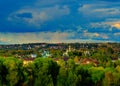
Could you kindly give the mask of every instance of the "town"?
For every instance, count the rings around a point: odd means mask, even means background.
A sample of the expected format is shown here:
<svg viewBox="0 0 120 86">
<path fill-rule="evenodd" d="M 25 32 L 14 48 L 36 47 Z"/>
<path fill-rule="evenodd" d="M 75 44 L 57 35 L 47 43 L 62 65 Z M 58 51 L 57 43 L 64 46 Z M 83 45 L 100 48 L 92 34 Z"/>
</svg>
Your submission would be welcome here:
<svg viewBox="0 0 120 86">
<path fill-rule="evenodd" d="M 58 43 L 54 44 L 46 43 L 33 43 L 29 44 L 22 44 L 4 45 L 0 45 L 0 56 L 5 58 L 10 57 L 16 57 L 14 58 L 22 59 L 29 62 L 33 61 L 36 58 L 52 58 L 53 60 L 58 62 L 61 58 L 62 59 L 65 61 L 69 59 L 74 59 L 76 64 L 79 64 L 81 62 L 86 63 L 90 63 L 86 61 L 94 62 L 96 65 L 101 62 L 98 62 L 100 59 L 104 61 L 111 60 L 113 62 L 120 59 L 120 43 Z"/>
</svg>

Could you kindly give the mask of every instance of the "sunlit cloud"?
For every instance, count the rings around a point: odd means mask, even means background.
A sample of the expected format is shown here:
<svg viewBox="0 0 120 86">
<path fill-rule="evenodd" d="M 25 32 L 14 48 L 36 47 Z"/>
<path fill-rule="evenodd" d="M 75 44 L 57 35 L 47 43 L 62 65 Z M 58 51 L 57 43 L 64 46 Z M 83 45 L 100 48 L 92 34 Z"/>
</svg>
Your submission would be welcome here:
<svg viewBox="0 0 120 86">
<path fill-rule="evenodd" d="M 117 28 L 120 29 L 120 23 L 114 23 L 112 26 Z"/>
</svg>

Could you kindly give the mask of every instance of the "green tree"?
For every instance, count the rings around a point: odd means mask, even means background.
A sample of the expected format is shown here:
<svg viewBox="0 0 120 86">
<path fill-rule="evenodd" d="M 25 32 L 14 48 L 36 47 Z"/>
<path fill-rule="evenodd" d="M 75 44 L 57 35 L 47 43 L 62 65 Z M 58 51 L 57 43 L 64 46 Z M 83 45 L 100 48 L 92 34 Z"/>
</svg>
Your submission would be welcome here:
<svg viewBox="0 0 120 86">
<path fill-rule="evenodd" d="M 3 62 L 5 63 L 3 63 L 6 68 L 7 72 L 6 79 L 7 83 L 6 84 L 10 86 L 14 86 L 18 84 L 20 84 L 20 81 L 21 83 L 23 78 L 22 75 L 22 65 L 23 65 L 21 60 L 20 60 L 13 58 L 8 58 Z"/>
<path fill-rule="evenodd" d="M 34 67 L 33 63 L 30 63 L 28 64 L 23 67 L 23 69 L 24 79 L 23 77 L 24 81 L 23 85 L 28 86 L 33 86 L 34 84 L 34 75 L 33 77 L 34 73 Z"/>
<path fill-rule="evenodd" d="M 68 86 L 67 80 L 68 76 L 68 70 L 63 66 L 61 66 L 59 72 L 57 80 L 57 86 Z"/>
<path fill-rule="evenodd" d="M 69 59 L 67 63 L 69 69 L 70 68 L 71 70 L 75 70 L 75 63 L 73 59 Z"/>
<path fill-rule="evenodd" d="M 103 86 L 114 86 L 114 80 L 113 75 L 111 71 L 107 71 L 109 72 L 105 72 L 105 78 L 103 80 Z"/>
<path fill-rule="evenodd" d="M 37 86 L 56 86 L 57 81 L 55 80 L 57 80 L 57 76 L 59 72 L 59 67 L 56 62 L 54 62 L 50 59 L 39 58 L 35 60 L 34 63 L 34 78 L 35 82 L 34 85 Z"/>
<path fill-rule="evenodd" d="M 5 66 L 3 64 L 5 60 L 4 58 L 0 57 L 0 86 L 2 86 L 6 84 L 6 80 L 7 70 Z"/>
<path fill-rule="evenodd" d="M 80 79 L 80 77 L 76 75 L 76 73 L 74 71 L 70 70 L 69 69 L 68 76 L 67 80 L 68 86 L 77 86 L 77 84 Z"/>
<path fill-rule="evenodd" d="M 91 66 L 92 65 L 86 65 L 82 66 L 84 65 L 78 65 L 80 66 L 76 67 L 75 71 L 77 76 L 78 76 L 77 83 L 76 81 L 76 86 L 93 86 L 92 80 L 91 79 L 91 75 L 89 73 L 89 71 L 88 71 Z"/>
<path fill-rule="evenodd" d="M 102 80 L 104 77 L 104 68 L 102 67 L 91 67 L 89 70 L 89 72 L 91 76 L 92 82 L 93 82 L 95 86 L 101 86 L 102 84 Z"/>
</svg>

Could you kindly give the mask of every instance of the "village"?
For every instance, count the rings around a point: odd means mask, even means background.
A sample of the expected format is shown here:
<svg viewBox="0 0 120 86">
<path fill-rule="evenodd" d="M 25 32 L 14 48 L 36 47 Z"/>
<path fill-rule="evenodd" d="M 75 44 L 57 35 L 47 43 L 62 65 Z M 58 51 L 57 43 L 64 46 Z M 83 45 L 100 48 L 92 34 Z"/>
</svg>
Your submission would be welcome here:
<svg viewBox="0 0 120 86">
<path fill-rule="evenodd" d="M 8 58 L 8 57 L 12 57 L 20 59 L 22 59 L 24 64 L 27 64 L 32 62 L 37 58 L 51 58 L 51 59 L 59 64 L 60 62 L 58 61 L 63 60 L 65 62 L 66 62 L 70 59 L 73 59 L 76 65 L 77 64 L 94 64 L 94 66 L 100 65 L 101 61 L 110 61 L 114 62 L 118 60 L 120 60 L 120 48 L 119 43 L 73 43 L 69 44 L 61 43 L 56 44 L 38 43 L 33 44 L 29 44 L 13 45 L 0 45 L 0 53 L 1 57 Z"/>
</svg>

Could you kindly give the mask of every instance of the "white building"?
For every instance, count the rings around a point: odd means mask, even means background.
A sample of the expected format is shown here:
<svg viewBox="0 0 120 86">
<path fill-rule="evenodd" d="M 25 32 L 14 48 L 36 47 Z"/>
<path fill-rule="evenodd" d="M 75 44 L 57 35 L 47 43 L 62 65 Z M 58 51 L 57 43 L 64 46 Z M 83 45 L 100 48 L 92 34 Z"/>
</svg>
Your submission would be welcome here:
<svg viewBox="0 0 120 86">
<path fill-rule="evenodd" d="M 32 58 L 36 58 L 38 56 L 36 54 L 32 54 L 30 55 Z"/>
</svg>

